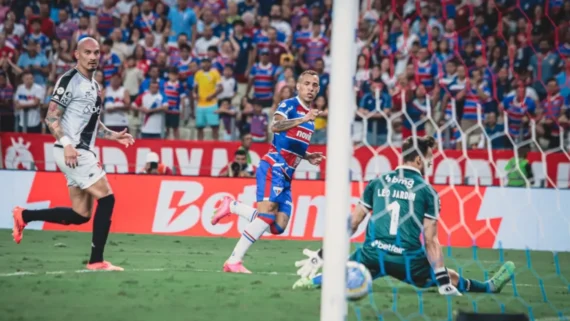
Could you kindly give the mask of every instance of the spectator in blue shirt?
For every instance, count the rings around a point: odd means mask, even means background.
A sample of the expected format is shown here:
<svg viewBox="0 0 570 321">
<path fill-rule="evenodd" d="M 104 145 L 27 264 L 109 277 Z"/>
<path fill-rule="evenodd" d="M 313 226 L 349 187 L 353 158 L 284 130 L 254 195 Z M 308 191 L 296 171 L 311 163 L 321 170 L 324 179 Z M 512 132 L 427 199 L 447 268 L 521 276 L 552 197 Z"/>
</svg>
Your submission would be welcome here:
<svg viewBox="0 0 570 321">
<path fill-rule="evenodd" d="M 505 134 L 505 129 L 504 124 L 497 123 L 497 114 L 493 112 L 486 114 L 484 131 L 486 136 L 488 140 L 483 137 L 480 141 L 480 147 L 484 147 L 490 143 L 492 149 L 506 149 L 506 143 L 507 138 Z"/>
<path fill-rule="evenodd" d="M 141 95 L 149 89 L 151 83 L 155 82 L 156 80 L 159 84 L 159 92 L 163 93 L 164 85 L 164 79 L 160 77 L 160 68 L 156 65 L 151 65 L 149 68 L 148 72 L 148 76 L 141 84 L 139 90 L 139 94 L 142 94 Z"/>
<path fill-rule="evenodd" d="M 46 78 L 49 73 L 49 64 L 48 60 L 44 54 L 40 52 L 40 45 L 33 40 L 29 40 L 27 48 L 27 51 L 25 52 L 19 57 L 17 65 L 25 71 L 29 71 L 33 74 L 34 78 L 34 83 L 45 86 L 46 82 Z"/>
<path fill-rule="evenodd" d="M 364 95 L 360 100 L 358 112 L 362 115 L 364 119 L 367 119 L 367 140 L 369 144 L 378 146 L 386 144 L 388 135 L 387 126 L 387 121 L 385 116 L 389 118 L 392 100 L 390 96 L 386 93 L 382 93 L 380 97 L 380 105 L 379 103 L 380 110 L 377 109 L 377 102 L 373 93 L 371 92 Z"/>
<path fill-rule="evenodd" d="M 546 96 L 546 89 L 544 85 L 551 78 L 552 78 L 561 71 L 563 65 L 563 61 L 557 53 L 551 50 L 550 42 L 544 38 L 539 44 L 539 52 L 532 56 L 530 60 L 529 70 L 533 71 L 533 81 L 534 79 L 533 88 L 536 90 L 540 100 L 543 100 Z"/>
<path fill-rule="evenodd" d="M 499 101 L 503 101 L 506 95 L 510 93 L 512 89 L 512 82 L 509 76 L 507 68 L 503 66 L 499 71 L 496 78 L 494 88 L 493 87 L 494 100 Z"/>
<path fill-rule="evenodd" d="M 252 40 L 248 35 L 244 34 L 244 29 L 245 23 L 241 20 L 236 20 L 233 24 L 233 33 L 231 36 L 230 41 L 236 44 L 239 49 L 235 48 L 233 49 L 239 50 L 236 58 L 235 65 L 234 73 L 237 81 L 242 83 L 247 81 L 247 77 L 246 75 L 251 67 L 255 54 L 253 51 L 253 47 Z"/>
<path fill-rule="evenodd" d="M 194 43 L 197 36 L 197 32 L 196 28 L 197 20 L 196 15 L 193 9 L 187 7 L 187 0 L 178 0 L 178 7 L 171 7 L 168 13 L 168 19 L 171 24 L 171 31 L 176 39 L 180 33 L 187 33 L 190 39 L 192 39 L 192 43 Z"/>
<path fill-rule="evenodd" d="M 319 74 L 320 90 L 317 96 L 325 96 L 330 80 L 330 75 L 324 71 L 325 65 L 323 58 L 319 58 L 315 60 L 315 66 L 314 64 L 315 71 Z"/>
<path fill-rule="evenodd" d="M 570 96 L 570 56 L 567 56 L 565 60 L 565 69 L 556 76 L 557 83 L 560 89 L 560 93 L 568 102 L 568 100 Z"/>
<path fill-rule="evenodd" d="M 239 15 L 243 15 L 246 12 L 253 12 L 251 13 L 256 14 L 257 6 L 258 5 L 255 0 L 245 0 L 242 2 L 238 3 L 238 11 Z M 267 13 L 264 14 L 268 14 L 268 11 Z M 266 1 L 269 2 L 271 1 Z"/>
</svg>

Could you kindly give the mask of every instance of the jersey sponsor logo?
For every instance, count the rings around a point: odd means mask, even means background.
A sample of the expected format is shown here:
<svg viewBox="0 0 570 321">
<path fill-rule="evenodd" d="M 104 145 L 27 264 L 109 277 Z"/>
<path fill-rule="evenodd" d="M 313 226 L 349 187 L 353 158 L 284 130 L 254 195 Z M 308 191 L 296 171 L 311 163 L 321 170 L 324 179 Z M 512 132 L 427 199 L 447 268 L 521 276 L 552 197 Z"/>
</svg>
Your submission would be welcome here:
<svg viewBox="0 0 570 321">
<path fill-rule="evenodd" d="M 311 134 L 300 131 L 297 131 L 296 136 L 297 137 L 299 137 L 306 140 L 310 140 L 312 135 Z"/>
<path fill-rule="evenodd" d="M 414 185 L 414 180 L 412 179 L 405 178 L 401 177 L 386 175 L 384 178 L 385 181 L 392 184 L 399 184 L 404 185 L 409 189 L 411 189 Z"/>
<path fill-rule="evenodd" d="M 378 240 L 374 240 L 370 245 L 370 246 L 375 247 L 382 250 L 396 254 L 401 254 L 406 250 L 393 244 L 391 244 L 383 243 L 382 241 Z"/>
<path fill-rule="evenodd" d="M 71 92 L 66 92 L 61 98 L 59 101 L 63 104 L 68 104 L 71 100 L 72 95 Z"/>
<path fill-rule="evenodd" d="M 92 114 L 97 113 L 95 114 L 100 114 L 101 108 L 100 106 L 87 105 L 83 110 L 84 113 L 87 114 Z"/>
<path fill-rule="evenodd" d="M 60 101 L 62 104 L 68 104 L 70 101 L 70 99 L 65 97 L 62 97 Z"/>
</svg>

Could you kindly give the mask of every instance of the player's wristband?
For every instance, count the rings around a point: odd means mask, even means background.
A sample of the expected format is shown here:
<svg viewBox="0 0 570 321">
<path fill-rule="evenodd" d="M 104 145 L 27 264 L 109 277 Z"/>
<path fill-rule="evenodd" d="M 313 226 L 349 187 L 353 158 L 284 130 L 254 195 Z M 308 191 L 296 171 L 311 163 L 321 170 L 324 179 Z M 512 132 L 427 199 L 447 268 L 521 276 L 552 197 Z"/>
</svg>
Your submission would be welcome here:
<svg viewBox="0 0 570 321">
<path fill-rule="evenodd" d="M 63 137 L 59 139 L 59 143 L 64 147 L 66 147 L 68 145 L 72 145 L 72 142 L 70 138 L 66 136 L 63 136 Z"/>
<path fill-rule="evenodd" d="M 451 281 L 449 275 L 447 268 L 444 267 L 444 268 L 437 269 L 434 271 L 436 280 L 439 286 L 450 284 Z"/>
<path fill-rule="evenodd" d="M 321 247 L 317 253 L 320 258 L 323 259 L 323 250 Z"/>
</svg>

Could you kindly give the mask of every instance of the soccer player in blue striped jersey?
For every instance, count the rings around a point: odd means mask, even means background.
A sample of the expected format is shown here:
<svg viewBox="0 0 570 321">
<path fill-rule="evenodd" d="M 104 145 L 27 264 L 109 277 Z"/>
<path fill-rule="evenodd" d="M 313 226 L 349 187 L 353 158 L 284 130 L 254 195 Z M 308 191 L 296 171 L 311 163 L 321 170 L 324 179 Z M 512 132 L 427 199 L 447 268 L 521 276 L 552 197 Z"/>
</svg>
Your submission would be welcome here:
<svg viewBox="0 0 570 321">
<path fill-rule="evenodd" d="M 268 228 L 272 234 L 282 234 L 286 228 L 292 211 L 291 184 L 294 172 L 299 163 L 304 159 L 315 165 L 319 165 L 325 157 L 320 153 L 311 153 L 307 152 L 314 129 L 314 120 L 321 112 L 311 107 L 312 101 L 316 98 L 320 88 L 318 73 L 312 70 L 307 70 L 299 76 L 296 86 L 298 96 L 282 101 L 276 110 L 271 128 L 274 134 L 272 145 L 268 153 L 264 155 L 256 172 L 257 184 L 257 210 L 228 197 L 224 198 L 221 205 L 216 211 L 212 219 L 212 225 L 216 224 L 224 217 L 234 214 L 241 216 L 251 222 L 245 229 L 232 254 L 224 264 L 223 268 L 224 272 L 239 273 L 252 273 L 242 265 L 243 257 L 251 245 L 262 236 Z"/>
</svg>

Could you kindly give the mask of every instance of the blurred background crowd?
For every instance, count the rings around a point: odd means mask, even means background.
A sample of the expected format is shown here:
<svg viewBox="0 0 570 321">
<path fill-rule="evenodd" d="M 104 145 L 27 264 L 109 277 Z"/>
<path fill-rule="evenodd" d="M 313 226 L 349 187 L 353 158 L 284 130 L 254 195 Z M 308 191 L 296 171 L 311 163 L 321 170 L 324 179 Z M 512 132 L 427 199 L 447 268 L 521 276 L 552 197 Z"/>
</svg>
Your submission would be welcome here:
<svg viewBox="0 0 570 321">
<path fill-rule="evenodd" d="M 321 89 L 314 106 L 324 111 L 314 124 L 313 144 L 326 144 L 327 134 L 328 92 L 331 69 L 347 65 L 332 66 L 330 47 L 333 0 L 0 0 L 0 131 L 46 133 L 43 117 L 57 79 L 74 65 L 73 51 L 81 37 L 94 37 L 101 42 L 101 62 L 95 78 L 104 88 L 103 123 L 112 128 L 128 128 L 136 137 L 160 139 L 237 140 L 247 134 L 256 142 L 266 142 L 272 136 L 268 129 L 274 110 L 281 100 L 295 96 L 296 75 L 307 69 L 315 69 L 320 75 Z M 570 0 L 450 0 L 434 1 L 406 0 L 362 0 L 358 31 L 355 35 L 354 106 L 342 106 L 354 109 L 353 140 L 369 144 L 398 146 L 409 135 L 433 135 L 441 137 L 445 148 L 483 148 L 502 149 L 530 142 L 533 149 L 554 150 L 567 148 L 570 122 Z"/>
</svg>

